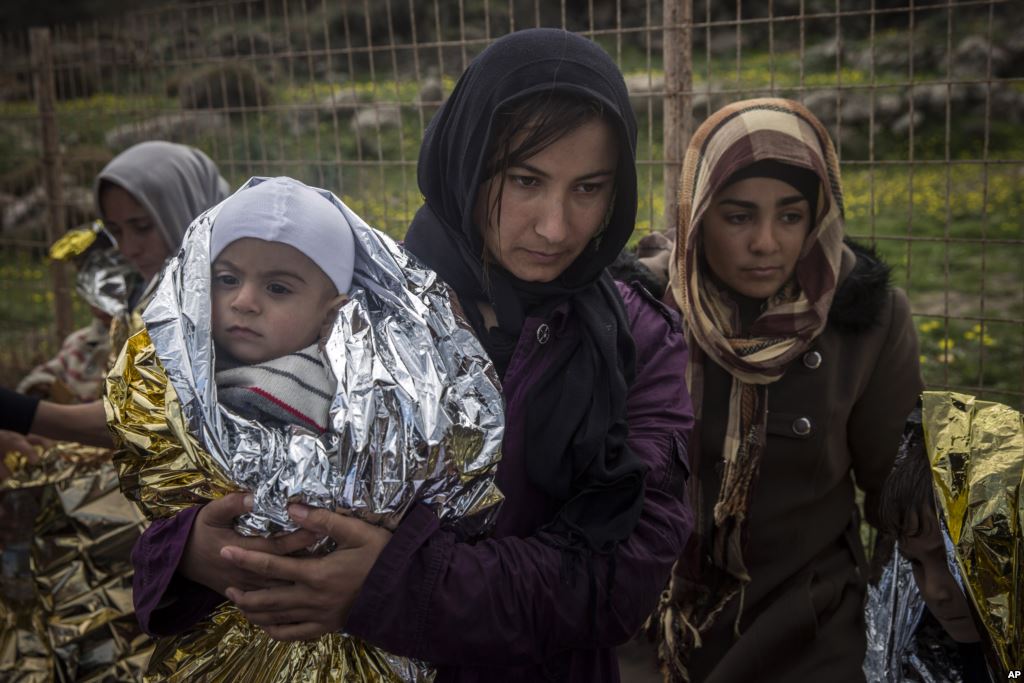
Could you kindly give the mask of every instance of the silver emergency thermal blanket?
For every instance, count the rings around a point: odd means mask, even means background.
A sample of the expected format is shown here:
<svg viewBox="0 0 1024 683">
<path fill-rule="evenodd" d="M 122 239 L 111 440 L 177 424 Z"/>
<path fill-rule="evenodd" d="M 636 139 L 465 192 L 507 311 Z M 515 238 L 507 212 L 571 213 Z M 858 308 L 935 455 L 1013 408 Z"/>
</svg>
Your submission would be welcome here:
<svg viewBox="0 0 1024 683">
<path fill-rule="evenodd" d="M 163 517 L 238 489 L 254 493 L 254 512 L 238 520 L 238 532 L 264 536 L 297 528 L 285 510 L 291 501 L 344 512 L 393 530 L 411 505 L 423 502 L 434 510 L 445 527 L 468 539 L 487 532 L 503 499 L 493 482 L 504 431 L 504 408 L 498 380 L 486 353 L 462 319 L 448 287 L 384 234 L 372 229 L 330 192 L 317 190 L 341 211 L 355 234 L 356 264 L 351 291 L 320 351 L 338 383 L 330 411 L 330 431 L 319 436 L 299 426 L 271 427 L 240 417 L 218 401 L 214 378 L 215 354 L 211 332 L 209 242 L 221 204 L 207 211 L 191 224 L 179 254 L 170 261 L 143 318 L 147 330 L 129 339 L 108 379 L 107 417 L 125 449 L 117 459 L 124 491 L 152 518 Z M 393 656 L 339 633 L 304 643 L 274 642 L 231 607 L 223 607 L 191 633 L 159 644 L 149 672 L 160 679 L 187 680 L 201 675 L 222 680 L 316 680 L 343 670 L 367 680 L 431 680 L 433 673 L 429 665 Z M 266 179 L 252 178 L 239 192 Z"/>
</svg>

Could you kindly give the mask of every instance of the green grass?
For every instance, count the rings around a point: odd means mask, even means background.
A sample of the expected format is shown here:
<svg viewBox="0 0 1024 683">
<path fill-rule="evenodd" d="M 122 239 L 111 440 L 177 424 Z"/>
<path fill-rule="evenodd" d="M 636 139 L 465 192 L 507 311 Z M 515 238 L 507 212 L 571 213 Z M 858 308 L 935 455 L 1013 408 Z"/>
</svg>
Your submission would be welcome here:
<svg viewBox="0 0 1024 683">
<path fill-rule="evenodd" d="M 844 175 L 848 212 L 848 232 L 869 241 L 874 238 L 879 250 L 893 269 L 894 281 L 908 291 L 918 326 L 922 370 L 928 384 L 985 388 L 993 398 L 1019 404 L 1008 392 L 1021 391 L 1024 366 L 1024 325 L 994 321 L 1024 319 L 1024 291 L 1021 278 L 1024 261 L 1024 245 L 985 242 L 985 240 L 1024 240 L 1020 169 L 1007 166 L 990 167 L 987 172 L 980 166 L 929 167 L 915 169 L 912 181 L 904 170 L 892 167 L 874 171 L 874 205 L 871 199 L 872 180 L 866 170 Z M 913 238 L 946 238 L 968 242 L 917 241 Z"/>
<path fill-rule="evenodd" d="M 55 355 L 59 347 L 53 330 L 54 312 L 54 295 L 49 267 L 39 254 L 34 254 L 27 250 L 4 249 L 0 256 L 0 321 L 4 321 L 0 328 L 0 385 L 11 387 L 33 366 Z M 76 296 L 72 299 L 75 329 L 88 323 L 90 314 L 87 306 Z"/>
</svg>

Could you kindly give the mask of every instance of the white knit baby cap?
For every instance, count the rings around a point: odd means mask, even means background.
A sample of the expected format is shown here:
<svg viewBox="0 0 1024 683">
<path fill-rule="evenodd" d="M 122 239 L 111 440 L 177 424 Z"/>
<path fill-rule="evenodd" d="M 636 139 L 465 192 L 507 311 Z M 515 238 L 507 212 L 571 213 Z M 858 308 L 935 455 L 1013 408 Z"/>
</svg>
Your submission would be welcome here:
<svg viewBox="0 0 1024 683">
<path fill-rule="evenodd" d="M 215 218 L 210 239 L 210 262 L 214 262 L 223 249 L 235 241 L 246 237 L 281 243 L 294 247 L 311 259 L 333 282 L 339 293 L 347 293 L 351 284 L 354 267 L 354 239 L 351 227 L 342 212 L 328 199 L 303 183 L 288 177 L 276 177 L 239 191 L 224 202 Z"/>
</svg>

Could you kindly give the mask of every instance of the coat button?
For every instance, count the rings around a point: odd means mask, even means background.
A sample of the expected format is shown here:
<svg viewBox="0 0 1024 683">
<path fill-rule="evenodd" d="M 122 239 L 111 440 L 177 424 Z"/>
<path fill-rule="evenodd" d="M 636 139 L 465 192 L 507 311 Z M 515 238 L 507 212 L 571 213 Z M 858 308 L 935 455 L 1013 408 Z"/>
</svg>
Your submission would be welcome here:
<svg viewBox="0 0 1024 683">
<path fill-rule="evenodd" d="M 810 369 L 816 369 L 822 364 L 822 357 L 820 353 L 816 351 L 811 351 L 804 354 L 803 359 L 803 364 Z"/>
<path fill-rule="evenodd" d="M 812 424 L 809 418 L 805 417 L 799 417 L 792 424 L 792 429 L 793 433 L 799 436 L 807 436 L 812 431 Z"/>
<path fill-rule="evenodd" d="M 550 338 L 550 329 L 548 324 L 544 323 L 538 326 L 536 333 L 536 337 L 539 344 L 543 345 L 547 343 Z"/>
</svg>

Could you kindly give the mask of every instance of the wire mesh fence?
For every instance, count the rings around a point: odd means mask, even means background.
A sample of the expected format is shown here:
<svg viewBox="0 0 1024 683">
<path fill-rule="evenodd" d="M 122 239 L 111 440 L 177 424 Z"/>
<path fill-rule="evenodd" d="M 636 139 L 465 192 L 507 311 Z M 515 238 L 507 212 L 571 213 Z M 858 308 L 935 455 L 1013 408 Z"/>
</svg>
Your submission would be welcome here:
<svg viewBox="0 0 1024 683">
<path fill-rule="evenodd" d="M 842 162 L 848 234 L 875 246 L 894 268 L 894 281 L 909 292 L 920 338 L 922 366 L 928 386 L 956 388 L 1020 406 L 1024 399 L 1024 83 L 1024 6 L 1013 1 L 914 2 L 910 0 L 771 0 L 724 2 L 705 0 L 541 1 L 537 0 L 221 0 L 168 5 L 95 22 L 50 27 L 49 60 L 25 33 L 0 36 L 0 246 L 0 381 L 10 386 L 29 366 L 53 353 L 60 336 L 89 316 L 45 258 L 46 244 L 62 231 L 94 217 L 92 178 L 114 154 L 143 139 L 165 139 L 192 144 L 208 152 L 234 187 L 253 175 L 288 175 L 334 191 L 373 225 L 401 237 L 420 202 L 415 161 L 425 127 L 471 58 L 501 34 L 532 26 L 564 27 L 592 38 L 606 48 L 625 73 L 640 126 L 638 235 L 672 228 L 673 202 L 683 148 L 693 127 L 723 103 L 768 94 L 802 100 L 831 129 Z M 53 81 L 53 114 L 48 118 L 38 88 L 45 71 Z"/>
</svg>

